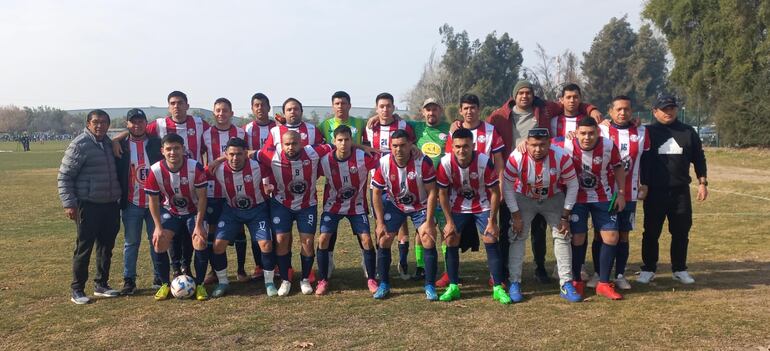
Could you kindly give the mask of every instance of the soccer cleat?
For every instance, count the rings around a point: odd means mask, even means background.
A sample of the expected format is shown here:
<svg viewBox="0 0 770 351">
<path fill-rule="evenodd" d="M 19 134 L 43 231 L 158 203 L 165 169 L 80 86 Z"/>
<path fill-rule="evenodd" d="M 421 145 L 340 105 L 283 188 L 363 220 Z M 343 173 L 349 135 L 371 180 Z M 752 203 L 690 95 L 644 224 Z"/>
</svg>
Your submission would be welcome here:
<svg viewBox="0 0 770 351">
<path fill-rule="evenodd" d="M 159 301 L 168 299 L 170 292 L 170 288 L 168 283 L 163 283 L 157 291 L 154 297 L 155 301 Z"/>
<path fill-rule="evenodd" d="M 160 288 L 162 284 L 161 280 L 157 277 L 155 277 L 151 286 L 151 289 L 156 290 Z"/>
<path fill-rule="evenodd" d="M 574 281 L 574 280 L 571 282 L 577 293 L 581 296 L 585 296 L 584 294 L 585 286 L 585 282 L 583 281 Z"/>
<path fill-rule="evenodd" d="M 446 290 L 439 298 L 440 301 L 447 302 L 459 299 L 461 295 L 460 292 L 459 286 L 456 284 L 451 284 L 451 283 L 447 286 Z"/>
<path fill-rule="evenodd" d="M 376 280 L 374 279 L 368 279 L 367 281 L 367 285 L 370 292 L 370 293 L 374 294 L 378 289 L 378 284 Z"/>
<path fill-rule="evenodd" d="M 287 280 L 283 280 L 279 289 L 278 290 L 278 296 L 283 296 L 281 297 L 287 296 L 289 295 L 291 287 L 291 282 Z"/>
<path fill-rule="evenodd" d="M 435 283 L 436 287 L 442 288 L 447 287 L 450 283 L 450 281 L 447 273 L 445 271 L 443 274 Z"/>
<path fill-rule="evenodd" d="M 218 298 L 224 296 L 229 287 L 229 284 L 217 284 L 211 294 L 212 298 Z"/>
<path fill-rule="evenodd" d="M 586 286 L 590 288 L 595 288 L 597 285 L 599 281 L 599 275 L 598 273 L 594 273 L 590 280 L 586 283 Z"/>
<path fill-rule="evenodd" d="M 436 292 L 435 287 L 429 284 L 424 286 L 425 293 L 426 295 L 426 299 L 430 301 L 434 301 L 438 300 L 438 296 Z"/>
<path fill-rule="evenodd" d="M 389 284 L 384 282 L 381 282 L 373 296 L 375 300 L 376 299 L 383 299 L 389 295 L 390 289 Z"/>
<path fill-rule="evenodd" d="M 302 279 L 300 282 L 300 288 L 302 293 L 306 295 L 312 294 L 314 290 L 310 283 L 309 279 Z"/>
<path fill-rule="evenodd" d="M 547 273 L 544 267 L 537 267 L 535 270 L 534 276 L 537 281 L 542 284 L 550 284 L 551 282 L 550 278 Z"/>
<path fill-rule="evenodd" d="M 126 278 L 125 277 L 123 286 L 120 292 L 120 295 L 124 295 L 126 296 L 130 295 L 134 295 L 137 289 L 134 279 L 130 278 Z"/>
<path fill-rule="evenodd" d="M 676 281 L 678 281 L 684 284 L 693 284 L 695 281 L 693 277 L 686 271 L 679 271 L 673 273 L 672 278 Z"/>
<path fill-rule="evenodd" d="M 492 296 L 494 300 L 498 301 L 502 304 L 509 304 L 513 301 L 512 300 L 509 295 L 509 294 L 506 293 L 505 288 L 501 285 L 497 285 L 493 287 L 493 292 Z M 511 287 L 512 286 L 517 283 L 511 283 Z"/>
<path fill-rule="evenodd" d="M 624 290 L 629 290 L 632 288 L 630 284 L 623 274 L 618 274 L 615 280 L 615 284 L 619 289 Z"/>
<path fill-rule="evenodd" d="M 196 286 L 195 296 L 197 301 L 204 301 L 208 299 L 208 294 L 204 286 L 202 284 Z"/>
<path fill-rule="evenodd" d="M 511 302 L 516 303 L 520 302 L 523 300 L 523 296 L 521 293 L 520 287 L 520 283 L 518 282 L 511 282 L 509 287 L 508 290 L 508 295 L 510 299 Z"/>
<path fill-rule="evenodd" d="M 314 283 L 316 282 L 316 278 L 315 269 L 312 269 L 309 274 L 308 278 L 307 279 L 310 283 Z M 327 277 L 328 279 L 328 276 Z"/>
<path fill-rule="evenodd" d="M 596 287 L 596 294 L 604 296 L 612 300 L 619 300 L 623 298 L 620 294 L 616 292 L 614 288 L 614 284 L 605 282 L 599 282 Z"/>
<path fill-rule="evenodd" d="M 567 281 L 561 286 L 560 291 L 560 297 L 561 297 L 570 302 L 582 302 L 582 297 L 577 291 L 573 285 L 573 281 Z"/>
<path fill-rule="evenodd" d="M 411 278 L 408 272 L 408 266 L 403 266 L 399 263 L 397 267 L 399 275 L 402 280 L 408 280 Z"/>
<path fill-rule="evenodd" d="M 254 279 L 258 279 L 263 278 L 264 275 L 262 267 L 258 266 L 256 266 L 252 275 L 253 280 Z"/>
<path fill-rule="evenodd" d="M 266 283 L 265 286 L 266 292 L 268 297 L 274 297 L 278 295 L 278 291 L 276 288 L 274 283 Z"/>
<path fill-rule="evenodd" d="M 327 280 L 323 280 L 319 281 L 316 287 L 315 294 L 318 296 L 325 295 L 327 292 L 328 288 L 328 284 Z"/>
<path fill-rule="evenodd" d="M 204 279 L 204 284 L 209 285 L 218 282 L 218 279 L 215 272 L 213 270 L 208 271 Z"/>
<path fill-rule="evenodd" d="M 94 294 L 95 296 L 113 298 L 111 297 L 116 297 L 120 295 L 120 293 L 106 284 L 95 284 Z"/>
<path fill-rule="evenodd" d="M 645 271 L 641 271 L 638 276 L 636 280 L 636 282 L 646 284 L 650 283 L 655 277 L 655 272 Z"/>
<path fill-rule="evenodd" d="M 236 278 L 238 282 L 247 282 L 251 279 L 250 278 L 245 271 L 240 271 L 236 273 Z"/>
<path fill-rule="evenodd" d="M 87 304 L 91 301 L 90 300 L 86 295 L 83 290 L 73 290 L 71 296 L 71 301 L 76 304 L 80 305 Z"/>
</svg>

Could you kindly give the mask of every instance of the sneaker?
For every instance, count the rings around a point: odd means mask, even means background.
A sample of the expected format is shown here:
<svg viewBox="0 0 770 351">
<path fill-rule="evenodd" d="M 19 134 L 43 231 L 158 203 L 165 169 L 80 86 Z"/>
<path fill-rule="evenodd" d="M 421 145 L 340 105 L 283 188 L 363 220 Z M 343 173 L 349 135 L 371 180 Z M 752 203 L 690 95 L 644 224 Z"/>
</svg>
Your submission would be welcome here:
<svg viewBox="0 0 770 351">
<path fill-rule="evenodd" d="M 389 295 L 390 289 L 389 284 L 384 282 L 381 282 L 373 296 L 375 300 L 376 299 L 383 299 Z"/>
<path fill-rule="evenodd" d="M 273 297 L 278 295 L 278 291 L 276 288 L 274 283 L 266 283 L 265 286 L 266 292 L 268 297 Z"/>
<path fill-rule="evenodd" d="M 207 285 L 213 284 L 218 282 L 218 279 L 215 272 L 213 270 L 209 270 L 204 279 L 204 284 Z"/>
<path fill-rule="evenodd" d="M 397 267 L 399 275 L 402 280 L 408 280 L 411 278 L 409 274 L 408 273 L 408 266 L 403 266 L 399 263 Z"/>
<path fill-rule="evenodd" d="M 510 297 L 510 301 L 514 303 L 517 303 L 522 301 L 523 299 L 523 295 L 521 294 L 520 287 L 520 283 L 516 282 L 511 282 L 509 287 L 508 290 L 508 296 Z"/>
<path fill-rule="evenodd" d="M 306 295 L 312 294 L 314 290 L 309 280 L 310 279 L 302 279 L 300 282 L 300 288 L 302 293 Z"/>
<path fill-rule="evenodd" d="M 560 297 L 561 297 L 570 302 L 582 302 L 582 297 L 577 291 L 573 285 L 573 281 L 567 281 L 561 286 L 560 291 Z"/>
<path fill-rule="evenodd" d="M 137 289 L 134 279 L 130 278 L 126 278 L 125 277 L 123 286 L 120 292 L 120 295 L 134 295 Z"/>
<path fill-rule="evenodd" d="M 599 282 L 599 275 L 598 273 L 594 273 L 591 277 L 591 278 L 586 284 L 587 287 L 592 288 L 596 288 L 596 287 Z"/>
<path fill-rule="evenodd" d="M 436 287 L 442 288 L 447 287 L 450 283 L 450 281 L 447 273 L 445 271 L 443 274 L 435 283 Z"/>
<path fill-rule="evenodd" d="M 169 298 L 170 292 L 170 288 L 168 283 L 163 283 L 157 291 L 154 297 L 155 300 L 158 301 L 165 300 Z"/>
<path fill-rule="evenodd" d="M 307 279 L 308 279 L 310 283 L 315 283 L 317 279 L 316 278 L 315 269 L 312 269 Z M 327 278 L 328 280 L 328 275 Z"/>
<path fill-rule="evenodd" d="M 629 290 L 632 288 L 630 284 L 623 274 L 618 274 L 615 280 L 615 284 L 619 289 L 624 290 Z"/>
<path fill-rule="evenodd" d="M 417 267 L 415 272 L 413 276 L 412 275 L 412 280 L 419 281 L 423 281 L 425 278 L 425 272 L 423 267 Z"/>
<path fill-rule="evenodd" d="M 367 281 L 367 285 L 370 292 L 370 293 L 374 294 L 378 289 L 378 284 L 376 280 L 374 279 L 368 279 Z"/>
<path fill-rule="evenodd" d="M 245 270 L 241 271 L 238 271 L 236 275 L 236 277 L 237 281 L 242 283 L 247 282 L 251 279 L 250 278 L 245 271 Z"/>
<path fill-rule="evenodd" d="M 544 267 L 537 267 L 535 270 L 534 276 L 537 281 L 542 284 L 550 284 L 551 282 L 550 278 L 547 273 Z"/>
<path fill-rule="evenodd" d="M 494 300 L 498 301 L 502 304 L 509 304 L 513 301 L 512 300 L 509 295 L 509 294 L 506 293 L 505 288 L 501 285 L 497 285 L 493 287 L 493 293 L 492 295 Z M 514 284 L 515 283 L 510 284 L 513 286 Z"/>
<path fill-rule="evenodd" d="M 204 301 L 208 299 L 208 294 L 204 286 L 202 285 L 197 285 L 196 287 L 195 296 L 196 300 L 200 301 Z"/>
<path fill-rule="evenodd" d="M 279 289 L 278 290 L 278 296 L 288 296 L 290 292 L 291 286 L 291 282 L 287 280 L 283 280 Z"/>
<path fill-rule="evenodd" d="M 616 292 L 614 288 L 614 284 L 605 282 L 599 282 L 596 287 L 596 294 L 604 296 L 612 300 L 618 300 L 622 299 L 622 295 Z"/>
<path fill-rule="evenodd" d="M 86 295 L 83 290 L 73 290 L 71 294 L 71 301 L 76 304 L 80 305 L 87 304 L 91 301 L 90 300 Z"/>
<path fill-rule="evenodd" d="M 109 285 L 105 284 L 104 285 L 100 284 L 95 284 L 94 294 L 95 296 L 104 297 L 110 297 L 108 298 L 120 296 L 120 293 L 116 290 L 111 288 Z"/>
<path fill-rule="evenodd" d="M 453 284 L 449 283 L 446 290 L 439 298 L 440 301 L 446 302 L 459 299 L 461 295 L 460 292 L 459 286 L 457 284 Z"/>
<path fill-rule="evenodd" d="M 647 271 L 641 271 L 636 279 L 636 282 L 646 284 L 650 283 L 654 279 L 656 275 L 655 272 Z"/>
<path fill-rule="evenodd" d="M 252 278 L 255 279 L 259 279 L 264 277 L 264 275 L 262 267 L 258 266 L 256 266 L 252 275 Z"/>
<path fill-rule="evenodd" d="M 334 271 L 335 267 L 334 261 L 333 258 L 333 253 L 334 252 L 330 251 L 328 253 L 329 264 L 327 270 L 327 279 L 331 279 L 333 271 Z"/>
<path fill-rule="evenodd" d="M 584 294 L 585 286 L 585 282 L 583 281 L 574 281 L 573 279 L 572 284 L 576 291 L 580 296 L 585 296 Z"/>
<path fill-rule="evenodd" d="M 224 296 L 229 287 L 229 284 L 217 284 L 211 294 L 212 298 L 218 298 Z"/>
<path fill-rule="evenodd" d="M 678 281 L 684 284 L 693 284 L 695 281 L 693 277 L 686 271 L 680 271 L 678 272 L 674 272 L 672 276 L 674 280 Z"/>
<path fill-rule="evenodd" d="M 159 289 L 162 285 L 163 284 L 159 277 L 155 277 L 151 286 L 151 289 L 155 290 Z"/>
<path fill-rule="evenodd" d="M 325 295 L 327 292 L 328 288 L 328 284 L 327 280 L 323 280 L 319 281 L 316 287 L 315 294 L 318 296 Z"/>
<path fill-rule="evenodd" d="M 426 299 L 430 301 L 434 301 L 438 300 L 438 296 L 436 292 L 435 287 L 429 284 L 424 286 L 425 293 L 426 295 Z"/>
</svg>

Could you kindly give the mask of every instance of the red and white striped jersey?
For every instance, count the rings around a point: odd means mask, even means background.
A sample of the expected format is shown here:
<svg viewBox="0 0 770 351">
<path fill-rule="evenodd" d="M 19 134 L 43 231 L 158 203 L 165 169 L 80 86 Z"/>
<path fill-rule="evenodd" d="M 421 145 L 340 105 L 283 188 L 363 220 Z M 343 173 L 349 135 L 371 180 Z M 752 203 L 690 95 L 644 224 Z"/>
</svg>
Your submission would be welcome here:
<svg viewBox="0 0 770 351">
<path fill-rule="evenodd" d="M 171 117 L 159 118 L 155 120 L 148 125 L 146 130 L 149 135 L 157 136 L 161 138 L 170 133 L 174 133 L 180 135 L 185 141 L 185 149 L 188 157 L 198 161 L 202 161 L 201 157 L 204 149 L 202 138 L 204 131 L 210 127 L 209 124 L 198 117 L 188 115 L 184 123 L 176 123 Z"/>
<path fill-rule="evenodd" d="M 221 130 L 214 126 L 212 126 L 204 132 L 203 139 L 204 145 L 207 151 L 207 156 L 208 164 L 210 164 L 216 159 L 223 155 L 228 141 L 232 138 L 237 137 L 243 139 L 245 138 L 245 132 L 244 130 L 233 125 L 232 124 L 228 130 Z M 207 190 L 207 197 L 214 198 L 223 198 L 224 195 L 219 183 L 212 180 L 209 182 L 209 186 Z"/>
<path fill-rule="evenodd" d="M 650 141 L 648 136 L 648 132 L 644 126 L 640 126 L 636 127 L 632 125 L 625 127 L 616 126 L 614 123 L 609 126 L 600 125 L 602 136 L 611 140 L 618 149 L 626 174 L 625 194 L 627 201 L 637 201 L 640 172 L 640 161 L 643 152 L 650 150 Z"/>
<path fill-rule="evenodd" d="M 260 125 L 257 121 L 253 121 L 247 124 L 244 128 L 247 138 L 246 140 L 249 146 L 249 150 L 259 150 L 263 148 L 270 134 L 271 129 L 276 126 L 276 122 L 271 120 L 265 125 Z"/>
<path fill-rule="evenodd" d="M 378 124 L 371 129 L 367 127 L 365 133 L 364 132 L 362 142 L 366 144 L 367 143 L 372 147 L 379 150 L 384 154 L 390 153 L 391 139 L 392 133 L 400 129 L 406 131 L 409 136 L 409 141 L 414 143 L 415 139 L 413 128 L 402 118 L 387 125 Z"/>
<path fill-rule="evenodd" d="M 270 182 L 274 185 L 274 198 L 284 206 L 294 211 L 317 205 L 316 183 L 318 178 L 318 167 L 321 157 L 333 151 L 333 146 L 326 144 L 312 146 L 308 145 L 303 148 L 296 159 L 292 160 L 287 157 L 284 152 L 270 147 L 260 150 L 258 154 L 260 163 L 264 165 L 270 164 L 271 170 Z"/>
<path fill-rule="evenodd" d="M 277 125 L 270 129 L 268 137 L 264 143 L 263 149 L 273 146 L 278 151 L 282 150 L 281 141 L 282 136 L 288 131 L 294 131 L 299 133 L 301 138 L 301 146 L 315 145 L 324 143 L 324 139 L 321 133 L 321 131 L 312 124 L 303 122 L 296 126 L 281 125 Z"/>
<path fill-rule="evenodd" d="M 429 157 L 421 156 L 416 159 L 410 158 L 405 167 L 398 167 L 391 153 L 380 158 L 379 164 L 376 168 L 370 184 L 374 186 L 387 191 L 389 199 L 403 212 L 408 213 L 419 211 L 427 207 L 428 194 L 424 185 L 433 182 L 436 180 L 435 170 Z"/>
<path fill-rule="evenodd" d="M 502 137 L 497 132 L 492 124 L 481 121 L 477 128 L 471 129 L 475 146 L 475 150 L 479 153 L 483 153 L 490 156 L 494 153 L 499 152 L 503 152 L 505 146 Z M 451 135 L 449 135 L 446 144 L 445 149 L 446 153 L 452 153 L 452 140 Z"/>
<path fill-rule="evenodd" d="M 225 162 L 214 170 L 213 177 L 221 189 L 224 189 L 224 197 L 231 208 L 248 209 L 253 208 L 265 201 L 265 196 L 262 191 L 262 179 L 268 177 L 270 173 L 269 166 L 265 167 L 259 162 L 249 158 L 241 170 L 235 171 L 231 168 L 228 162 Z"/>
<path fill-rule="evenodd" d="M 368 214 L 368 210 L 365 190 L 368 178 L 368 171 L 378 167 L 379 156 L 369 156 L 359 149 L 354 149 L 349 157 L 345 160 L 337 160 L 335 153 L 329 153 L 321 158 L 321 168 L 326 180 L 324 191 L 324 211 L 336 214 L 347 215 Z"/>
<path fill-rule="evenodd" d="M 143 208 L 147 208 L 148 204 L 145 191 L 145 183 L 149 174 L 151 165 L 147 156 L 146 149 L 146 143 L 147 139 L 135 140 L 129 137 L 128 143 L 130 158 L 129 165 L 128 190 L 128 201 L 138 207 Z"/>
<path fill-rule="evenodd" d="M 195 189 L 207 187 L 207 176 L 202 165 L 195 160 L 185 157 L 183 164 L 179 171 L 171 173 L 165 160 L 157 162 L 151 166 L 151 170 L 145 185 L 145 190 L 147 194 L 154 195 L 160 195 L 162 199 L 162 206 L 172 214 L 176 215 L 180 215 L 194 214 L 197 210 L 198 198 Z"/>
<path fill-rule="evenodd" d="M 613 168 L 622 165 L 618 150 L 609 138 L 599 137 L 595 147 L 591 150 L 583 150 L 579 147 L 577 138 L 562 142 L 564 150 L 572 159 L 575 169 L 579 185 L 579 189 L 577 199 L 577 203 L 586 203 L 605 202 L 609 201 L 613 193 L 616 189 Z"/>
<path fill-rule="evenodd" d="M 562 113 L 560 115 L 552 117 L 550 121 L 550 138 L 564 137 L 570 132 L 577 130 L 577 123 L 585 116 L 581 114 L 574 116 L 567 116 Z"/>
<path fill-rule="evenodd" d="M 507 181 L 513 182 L 513 189 L 518 193 L 533 199 L 541 200 L 549 198 L 562 191 L 561 186 L 576 178 L 576 173 L 571 157 L 561 148 L 551 145 L 547 156 L 540 160 L 534 160 L 525 150 L 524 154 L 514 149 L 507 161 L 504 172 L 504 176 Z"/>
<path fill-rule="evenodd" d="M 449 198 L 452 213 L 479 213 L 490 210 L 491 193 L 489 188 L 498 186 L 499 178 L 494 169 L 493 162 L 487 154 L 474 152 L 471 163 L 465 168 L 461 167 L 453 153 L 447 153 L 441 158 L 436 177 L 439 187 L 449 188 Z"/>
</svg>

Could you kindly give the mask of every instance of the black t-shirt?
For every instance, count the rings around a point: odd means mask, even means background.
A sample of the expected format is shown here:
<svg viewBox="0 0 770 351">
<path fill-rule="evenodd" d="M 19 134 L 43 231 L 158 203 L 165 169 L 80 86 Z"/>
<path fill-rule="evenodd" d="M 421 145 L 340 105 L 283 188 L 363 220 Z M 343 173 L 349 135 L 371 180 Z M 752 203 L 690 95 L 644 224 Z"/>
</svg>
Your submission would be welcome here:
<svg viewBox="0 0 770 351">
<path fill-rule="evenodd" d="M 641 162 L 641 183 L 648 185 L 651 189 L 659 188 L 688 186 L 692 180 L 689 174 L 690 164 L 694 165 L 696 177 L 706 177 L 707 170 L 705 156 L 699 136 L 691 126 L 677 120 L 667 125 L 655 122 L 647 126 L 649 133 L 651 149 L 643 154 Z"/>
</svg>

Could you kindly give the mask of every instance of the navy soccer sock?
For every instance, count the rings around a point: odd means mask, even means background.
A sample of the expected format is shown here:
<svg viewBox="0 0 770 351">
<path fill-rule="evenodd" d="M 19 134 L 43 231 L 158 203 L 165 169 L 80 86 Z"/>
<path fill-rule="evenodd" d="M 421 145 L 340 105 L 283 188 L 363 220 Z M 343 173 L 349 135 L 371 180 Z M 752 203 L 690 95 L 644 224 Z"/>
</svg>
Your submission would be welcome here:
<svg viewBox="0 0 770 351">
<path fill-rule="evenodd" d="M 374 279 L 376 275 L 376 253 L 374 249 L 369 249 L 367 250 L 362 250 L 363 258 L 366 271 L 368 279 Z"/>
<path fill-rule="evenodd" d="M 327 279 L 329 262 L 329 249 L 324 249 L 318 248 L 316 253 L 318 267 L 317 268 L 317 277 L 319 281 Z"/>
<path fill-rule="evenodd" d="M 502 263 L 500 259 L 500 251 L 498 243 L 485 243 L 485 249 L 487 256 L 488 266 L 493 279 L 495 285 L 502 284 L 504 280 Z"/>
<path fill-rule="evenodd" d="M 600 251 L 603 243 L 600 236 L 594 238 L 592 242 L 591 249 L 592 259 L 594 270 L 594 272 L 599 273 L 601 270 L 600 264 L 601 265 Z"/>
<path fill-rule="evenodd" d="M 409 246 L 409 242 L 404 242 L 406 243 L 400 243 L 398 244 L 399 254 L 399 262 L 401 266 L 405 270 L 407 270 L 408 266 L 408 258 Z"/>
<path fill-rule="evenodd" d="M 610 273 L 612 269 L 613 262 L 615 261 L 617 250 L 617 246 L 604 243 L 601 247 L 600 259 L 601 263 L 600 268 L 600 282 L 609 282 Z"/>
<path fill-rule="evenodd" d="M 160 276 L 161 283 L 170 284 L 170 277 L 169 279 L 170 272 L 170 261 L 169 256 L 167 252 L 166 252 L 156 254 L 157 258 L 157 265 Z"/>
<path fill-rule="evenodd" d="M 625 270 L 629 255 L 629 242 L 619 242 L 617 246 L 616 267 L 616 273 L 625 275 Z"/>
<path fill-rule="evenodd" d="M 389 271 L 391 263 L 391 253 L 390 248 L 379 248 L 377 251 L 377 269 L 380 276 L 380 280 L 385 283 L 389 283 Z"/>
<path fill-rule="evenodd" d="M 459 284 L 459 247 L 448 247 L 445 255 L 445 263 L 448 277 L 451 284 Z"/>
<path fill-rule="evenodd" d="M 279 270 L 281 277 L 282 280 L 291 281 L 292 276 L 291 278 L 290 276 L 289 278 L 288 271 L 290 267 L 291 258 L 290 254 L 285 254 L 287 255 L 278 255 L 277 257 L 277 261 Z"/>
<path fill-rule="evenodd" d="M 261 263 L 264 270 L 272 271 L 275 267 L 275 255 L 274 251 L 270 251 L 272 252 L 261 252 L 261 259 L 260 263 Z"/>
<path fill-rule="evenodd" d="M 434 285 L 435 281 L 437 265 L 437 251 L 435 247 L 428 249 L 423 247 L 423 255 L 425 267 L 425 285 Z"/>
<path fill-rule="evenodd" d="M 209 261 L 209 248 L 202 250 L 194 250 L 195 280 L 196 284 L 200 285 L 204 282 L 206 271 Z"/>
<path fill-rule="evenodd" d="M 303 279 L 308 279 L 311 271 L 314 259 L 314 257 L 312 256 L 308 256 L 300 255 L 301 262 L 302 276 Z M 328 255 L 327 258 L 328 260 Z"/>
<path fill-rule="evenodd" d="M 572 270 L 573 280 L 578 281 L 582 281 L 581 273 L 581 269 L 583 264 L 585 260 L 586 250 L 586 245 L 577 245 L 579 246 L 572 245 Z"/>
</svg>

